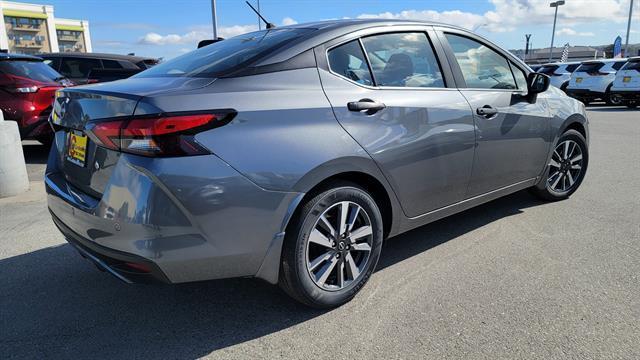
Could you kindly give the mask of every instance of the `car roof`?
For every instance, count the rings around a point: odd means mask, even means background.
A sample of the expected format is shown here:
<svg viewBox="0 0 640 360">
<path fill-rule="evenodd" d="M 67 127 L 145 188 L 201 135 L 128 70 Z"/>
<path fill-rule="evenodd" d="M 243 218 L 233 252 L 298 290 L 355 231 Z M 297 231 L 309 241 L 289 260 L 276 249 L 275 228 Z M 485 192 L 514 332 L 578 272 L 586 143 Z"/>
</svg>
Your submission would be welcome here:
<svg viewBox="0 0 640 360">
<path fill-rule="evenodd" d="M 625 58 L 619 58 L 615 59 L 599 59 L 583 61 L 582 64 L 592 64 L 603 63 L 608 64 L 606 63 L 621 62 L 625 62 L 629 59 Z"/>
<path fill-rule="evenodd" d="M 112 54 L 106 53 L 94 53 L 72 52 L 60 52 L 58 53 L 51 53 L 41 54 L 41 56 L 45 58 L 62 57 L 69 57 L 98 59 L 119 60 L 126 60 L 136 62 L 147 60 L 157 60 L 151 57 L 146 57 L 131 55 Z"/>
<path fill-rule="evenodd" d="M 577 61 L 573 61 L 575 62 L 555 62 L 543 64 L 542 66 L 551 66 L 558 65 L 556 66 L 566 65 L 570 65 L 581 64 L 581 62 Z"/>
<path fill-rule="evenodd" d="M 470 30 L 459 27 L 441 23 L 428 21 L 405 20 L 393 19 L 338 19 L 290 25 L 275 28 L 275 30 L 282 29 L 305 29 L 314 30 L 301 35 L 293 44 L 264 59 L 260 64 L 261 65 L 283 61 L 307 49 L 309 49 L 346 34 L 365 29 L 375 27 L 411 25 L 418 26 L 439 26 L 466 31 Z"/>
<path fill-rule="evenodd" d="M 34 61 L 42 61 L 44 60 L 40 57 L 30 55 L 20 54 L 4 53 L 0 53 L 0 60 L 2 61 L 13 60 Z"/>
</svg>

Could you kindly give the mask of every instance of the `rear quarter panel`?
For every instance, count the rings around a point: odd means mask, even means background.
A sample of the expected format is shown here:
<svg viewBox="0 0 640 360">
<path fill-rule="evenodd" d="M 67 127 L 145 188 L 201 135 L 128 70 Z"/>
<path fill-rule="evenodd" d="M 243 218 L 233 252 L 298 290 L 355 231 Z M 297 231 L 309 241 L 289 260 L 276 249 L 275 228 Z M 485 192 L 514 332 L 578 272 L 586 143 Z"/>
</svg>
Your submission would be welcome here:
<svg viewBox="0 0 640 360">
<path fill-rule="evenodd" d="M 353 138 L 340 126 L 322 89 L 317 68 L 307 68 L 234 78 L 220 78 L 208 87 L 198 90 L 151 97 L 143 100 L 148 106 L 169 112 L 229 108 L 235 109 L 238 113 L 230 124 L 197 135 L 196 140 L 206 147 L 261 188 L 276 191 L 307 192 L 322 180 L 341 172 L 360 171 L 372 175 L 386 187 L 396 209 L 396 200 L 386 180 L 371 158 Z"/>
</svg>

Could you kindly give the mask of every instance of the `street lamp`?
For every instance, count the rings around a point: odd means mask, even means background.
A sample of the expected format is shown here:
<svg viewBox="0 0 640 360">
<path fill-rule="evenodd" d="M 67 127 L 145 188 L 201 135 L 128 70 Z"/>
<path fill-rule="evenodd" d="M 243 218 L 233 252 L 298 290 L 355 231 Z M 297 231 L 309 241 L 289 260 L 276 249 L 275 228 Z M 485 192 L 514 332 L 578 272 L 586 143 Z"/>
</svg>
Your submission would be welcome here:
<svg viewBox="0 0 640 360">
<path fill-rule="evenodd" d="M 626 35 L 625 52 L 625 57 L 629 57 L 629 38 L 631 23 L 632 20 L 633 6 L 634 1 L 632 0 L 630 2 L 629 15 L 627 29 Z"/>
<path fill-rule="evenodd" d="M 553 26 L 551 42 L 551 44 L 549 52 L 549 62 L 553 61 L 552 60 L 552 55 L 554 40 L 556 24 L 557 17 L 558 11 L 558 7 L 564 5 L 566 1 L 562 0 L 558 0 L 550 3 L 550 7 L 551 7 L 555 8 L 555 12 Z"/>
<path fill-rule="evenodd" d="M 211 0 L 212 21 L 213 35 L 213 39 L 216 40 L 218 39 L 217 27 L 217 23 L 216 4 L 216 0 Z"/>
</svg>

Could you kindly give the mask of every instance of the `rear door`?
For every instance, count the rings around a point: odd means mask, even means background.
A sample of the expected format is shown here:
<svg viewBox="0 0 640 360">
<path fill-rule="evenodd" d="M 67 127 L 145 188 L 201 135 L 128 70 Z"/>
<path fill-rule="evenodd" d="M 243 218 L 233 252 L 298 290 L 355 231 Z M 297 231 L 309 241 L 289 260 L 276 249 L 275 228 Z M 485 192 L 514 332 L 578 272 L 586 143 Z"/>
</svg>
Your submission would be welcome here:
<svg viewBox="0 0 640 360">
<path fill-rule="evenodd" d="M 620 89 L 625 90 L 640 90 L 640 59 L 634 59 L 629 61 L 617 72 L 613 87 L 618 90 Z"/>
<path fill-rule="evenodd" d="M 440 34 L 449 55 L 449 59 L 461 91 L 474 112 L 477 137 L 474 166 L 467 196 L 472 197 L 504 187 L 531 180 L 540 174 L 545 164 L 549 148 L 550 130 L 549 111 L 543 98 L 531 103 L 526 99 L 527 87 L 524 67 L 493 46 L 481 39 L 465 32 L 445 29 Z"/>
<path fill-rule="evenodd" d="M 379 165 L 399 198 L 406 215 L 413 217 L 460 201 L 464 198 L 472 167 L 475 137 L 473 119 L 469 106 L 462 95 L 455 88 L 449 66 L 430 27 L 406 27 L 394 26 L 392 30 L 371 29 L 346 36 L 316 49 L 320 75 L 324 89 L 339 122 Z"/>
</svg>

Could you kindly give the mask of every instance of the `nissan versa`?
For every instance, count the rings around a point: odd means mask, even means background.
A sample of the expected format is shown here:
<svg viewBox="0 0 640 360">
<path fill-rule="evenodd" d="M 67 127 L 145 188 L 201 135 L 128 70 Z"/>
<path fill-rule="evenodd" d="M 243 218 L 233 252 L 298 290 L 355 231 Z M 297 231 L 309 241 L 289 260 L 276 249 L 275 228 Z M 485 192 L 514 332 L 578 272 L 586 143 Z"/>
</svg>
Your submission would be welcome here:
<svg viewBox="0 0 640 360">
<path fill-rule="evenodd" d="M 46 170 L 48 205 L 55 223 L 78 252 L 125 282 L 154 281 L 173 283 L 232 277 L 256 277 L 281 286 L 292 297 L 312 307 L 334 307 L 349 301 L 364 286 L 376 266 L 384 239 L 491 200 L 527 188 L 547 200 L 565 199 L 578 189 L 588 165 L 588 127 L 583 105 L 550 85 L 548 76 L 534 73 L 517 58 L 484 39 L 462 29 L 439 24 L 381 20 L 342 20 L 296 25 L 245 34 L 209 45 L 161 64 L 125 80 L 58 90 L 51 119 L 56 134 Z"/>
</svg>

